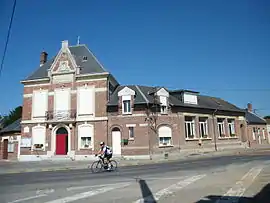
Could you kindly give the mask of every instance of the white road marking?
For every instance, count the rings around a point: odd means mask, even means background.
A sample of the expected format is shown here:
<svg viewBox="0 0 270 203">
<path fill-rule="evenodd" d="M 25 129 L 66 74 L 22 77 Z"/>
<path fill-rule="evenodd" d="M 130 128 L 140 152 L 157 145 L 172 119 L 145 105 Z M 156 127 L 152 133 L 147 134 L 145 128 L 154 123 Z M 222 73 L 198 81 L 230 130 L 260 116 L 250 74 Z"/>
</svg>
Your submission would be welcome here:
<svg viewBox="0 0 270 203">
<path fill-rule="evenodd" d="M 134 202 L 134 203 L 138 203 L 151 202 L 151 199 L 153 202 L 153 198 L 157 201 L 162 197 L 166 195 L 169 195 L 179 190 L 200 179 L 201 179 L 207 175 L 205 174 L 201 175 L 196 175 L 185 179 L 180 181 L 179 182 L 161 190 L 154 194 L 152 198 L 152 196 L 147 196 L 149 197 L 139 199 Z"/>
<path fill-rule="evenodd" d="M 16 201 L 7 202 L 10 203 L 16 203 L 25 201 L 35 199 L 41 197 L 48 196 L 45 194 L 40 194 L 42 195 L 37 195 L 25 198 L 14 200 Z"/>
<path fill-rule="evenodd" d="M 220 199 L 215 202 L 218 203 L 237 203 L 248 187 L 252 184 L 255 179 L 260 173 L 263 168 L 263 166 L 259 167 L 255 167 L 249 170 L 241 179 L 242 180 L 237 181 L 235 185 L 226 192 Z"/>
<path fill-rule="evenodd" d="M 104 193 L 112 190 L 129 186 L 132 183 L 128 183 L 126 184 L 118 184 L 114 186 L 108 187 L 103 187 L 99 189 L 91 191 L 81 193 L 71 196 L 70 196 L 63 198 L 58 199 L 47 202 L 45 203 L 64 203 L 76 201 L 81 199 L 88 198 L 92 196 Z"/>
<path fill-rule="evenodd" d="M 90 188 L 99 187 L 103 187 L 110 186 L 119 185 L 119 183 L 113 183 L 111 184 L 105 184 L 99 185 L 85 186 L 77 186 L 66 188 L 67 191 L 78 190 L 80 190 Z"/>
<path fill-rule="evenodd" d="M 41 190 L 37 190 L 36 193 L 37 194 L 47 194 L 52 193 L 56 190 L 52 189 L 45 189 Z"/>
</svg>

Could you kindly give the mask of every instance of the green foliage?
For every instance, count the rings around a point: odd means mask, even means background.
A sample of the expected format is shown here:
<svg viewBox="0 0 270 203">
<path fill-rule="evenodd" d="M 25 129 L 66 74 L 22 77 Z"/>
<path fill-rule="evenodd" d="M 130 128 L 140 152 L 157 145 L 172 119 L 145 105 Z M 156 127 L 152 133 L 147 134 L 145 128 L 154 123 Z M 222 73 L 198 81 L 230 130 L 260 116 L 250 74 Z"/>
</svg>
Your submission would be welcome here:
<svg viewBox="0 0 270 203">
<path fill-rule="evenodd" d="M 270 119 L 270 115 L 266 116 L 265 115 L 264 119 Z"/>
<path fill-rule="evenodd" d="M 5 127 L 11 124 L 22 117 L 22 106 L 19 106 L 15 108 L 16 109 L 11 110 L 7 116 L 3 116 L 4 118 L 3 127 Z"/>
</svg>

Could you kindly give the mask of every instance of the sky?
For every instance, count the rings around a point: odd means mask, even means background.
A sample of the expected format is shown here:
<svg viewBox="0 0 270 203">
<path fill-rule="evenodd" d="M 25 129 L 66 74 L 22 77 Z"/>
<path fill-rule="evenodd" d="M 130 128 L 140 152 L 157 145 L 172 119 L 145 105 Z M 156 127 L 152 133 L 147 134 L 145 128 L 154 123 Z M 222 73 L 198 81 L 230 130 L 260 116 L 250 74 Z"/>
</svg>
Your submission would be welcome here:
<svg viewBox="0 0 270 203">
<path fill-rule="evenodd" d="M 155 86 L 164 86 L 170 89 L 187 89 L 199 91 L 202 95 L 208 95 L 222 98 L 242 108 L 246 108 L 247 103 L 251 103 L 261 116 L 270 115 L 270 81 L 270 0 L 264 0 L 192 0 L 188 1 L 176 0 L 158 0 L 152 1 L 138 0 L 134 1 L 118 0 L 111 1 L 91 0 L 71 0 L 67 1 L 59 0 L 38 1 L 34 0 L 17 0 L 17 4 L 2 74 L 0 78 L 0 84 L 2 91 L 0 102 L 0 114 L 5 114 L 22 103 L 23 86 L 20 82 L 38 68 L 40 53 L 45 50 L 50 58 L 57 54 L 61 46 L 61 41 L 68 40 L 70 45 L 76 45 L 78 36 L 80 36 L 80 43 L 87 45 L 107 70 L 113 74 L 120 84 L 135 84 Z M 3 52 L 13 5 L 13 0 L 0 0 L 0 60 Z"/>
</svg>

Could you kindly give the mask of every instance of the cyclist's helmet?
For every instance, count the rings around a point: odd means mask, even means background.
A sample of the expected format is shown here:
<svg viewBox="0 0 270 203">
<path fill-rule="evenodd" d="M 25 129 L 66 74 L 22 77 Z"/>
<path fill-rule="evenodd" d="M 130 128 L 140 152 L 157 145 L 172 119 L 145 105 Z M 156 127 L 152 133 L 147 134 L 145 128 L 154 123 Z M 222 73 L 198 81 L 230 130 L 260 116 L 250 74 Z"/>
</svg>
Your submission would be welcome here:
<svg viewBox="0 0 270 203">
<path fill-rule="evenodd" d="M 100 142 L 100 146 L 105 145 L 105 143 L 104 142 Z"/>
</svg>

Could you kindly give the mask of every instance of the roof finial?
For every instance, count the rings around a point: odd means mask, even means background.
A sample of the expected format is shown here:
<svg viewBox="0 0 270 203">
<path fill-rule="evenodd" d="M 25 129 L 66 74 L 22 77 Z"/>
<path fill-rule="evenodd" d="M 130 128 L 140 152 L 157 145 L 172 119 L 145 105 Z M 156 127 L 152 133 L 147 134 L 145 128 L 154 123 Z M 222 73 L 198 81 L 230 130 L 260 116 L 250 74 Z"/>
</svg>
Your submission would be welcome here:
<svg viewBox="0 0 270 203">
<path fill-rule="evenodd" d="M 77 45 L 81 44 L 80 43 L 80 36 L 78 36 L 77 39 Z"/>
</svg>

